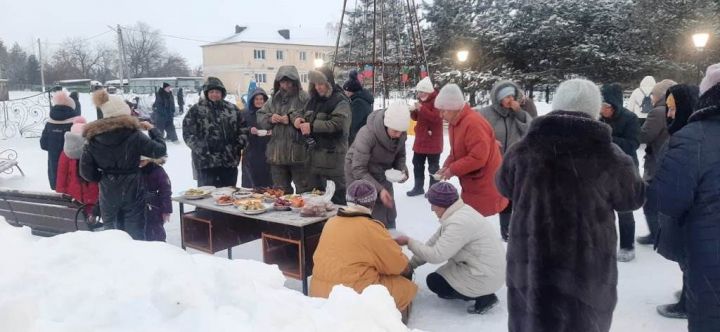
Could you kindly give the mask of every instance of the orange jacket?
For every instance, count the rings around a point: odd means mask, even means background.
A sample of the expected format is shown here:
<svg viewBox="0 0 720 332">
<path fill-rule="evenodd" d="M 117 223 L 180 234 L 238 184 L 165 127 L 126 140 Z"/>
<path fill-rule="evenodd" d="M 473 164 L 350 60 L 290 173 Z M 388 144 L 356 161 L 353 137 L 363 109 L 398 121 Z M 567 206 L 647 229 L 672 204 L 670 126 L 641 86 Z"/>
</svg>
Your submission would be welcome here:
<svg viewBox="0 0 720 332">
<path fill-rule="evenodd" d="M 324 227 L 316 250 L 313 257 L 314 265 L 310 288 L 310 296 L 328 298 L 333 286 L 341 284 L 351 288 L 360 293 L 368 286 L 376 284 L 385 286 L 393 297 L 397 306 L 401 310 L 407 307 L 414 297 L 417 291 L 417 286 L 410 280 L 400 275 L 408 265 L 408 259 L 402 252 L 400 247 L 392 238 L 381 222 L 375 221 L 366 215 L 356 214 L 346 214 L 341 211 L 338 216 L 331 218 Z"/>
<path fill-rule="evenodd" d="M 489 123 L 480 115 L 475 112 L 467 104 L 449 126 L 449 136 L 451 151 L 443 166 L 449 168 L 453 174 L 459 178 L 462 189 L 461 198 L 484 216 L 491 216 L 503 210 L 508 204 L 508 200 L 500 195 L 495 184 L 495 175 L 502 162 L 502 155 L 493 130 Z"/>
</svg>

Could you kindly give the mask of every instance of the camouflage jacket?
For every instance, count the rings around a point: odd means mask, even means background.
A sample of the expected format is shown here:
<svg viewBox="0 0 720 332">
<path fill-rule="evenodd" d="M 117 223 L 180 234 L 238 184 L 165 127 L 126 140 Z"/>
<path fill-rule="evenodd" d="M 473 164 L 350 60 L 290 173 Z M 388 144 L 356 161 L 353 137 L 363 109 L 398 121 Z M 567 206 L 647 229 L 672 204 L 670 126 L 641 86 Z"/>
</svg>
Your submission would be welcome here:
<svg viewBox="0 0 720 332">
<path fill-rule="evenodd" d="M 183 137 L 186 144 L 191 149 L 196 169 L 204 169 L 220 167 L 230 168 L 239 166 L 241 158 L 241 152 L 247 141 L 247 134 L 248 130 L 237 107 L 231 103 L 224 100 L 217 102 L 212 102 L 206 99 L 202 99 L 189 110 L 183 121 Z"/>
<path fill-rule="evenodd" d="M 269 164 L 280 165 L 296 165 L 305 163 L 307 159 L 306 147 L 302 136 L 299 132 L 293 125 L 292 120 L 287 124 L 272 124 L 270 120 L 273 114 L 286 115 L 292 119 L 303 111 L 309 99 L 309 95 L 304 91 L 300 90 L 297 95 L 291 96 L 287 96 L 280 92 L 275 93 L 271 99 L 257 113 L 257 119 L 258 127 L 272 130 L 272 134 L 266 150 L 266 156 Z"/>
</svg>

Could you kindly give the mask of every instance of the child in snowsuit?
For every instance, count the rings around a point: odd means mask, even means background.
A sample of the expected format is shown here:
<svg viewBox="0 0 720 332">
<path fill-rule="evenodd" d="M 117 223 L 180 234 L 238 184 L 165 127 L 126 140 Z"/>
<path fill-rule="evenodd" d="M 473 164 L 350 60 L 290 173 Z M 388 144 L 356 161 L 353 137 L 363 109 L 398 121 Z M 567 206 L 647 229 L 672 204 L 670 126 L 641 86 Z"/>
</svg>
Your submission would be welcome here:
<svg viewBox="0 0 720 332">
<path fill-rule="evenodd" d="M 145 234 L 147 241 L 166 241 L 166 235 L 163 224 L 168 221 L 172 210 L 171 195 L 172 195 L 170 179 L 161 165 L 165 163 L 167 158 L 153 159 L 142 156 L 140 163 L 143 184 L 145 195 L 145 217 L 146 221 Z"/>
</svg>

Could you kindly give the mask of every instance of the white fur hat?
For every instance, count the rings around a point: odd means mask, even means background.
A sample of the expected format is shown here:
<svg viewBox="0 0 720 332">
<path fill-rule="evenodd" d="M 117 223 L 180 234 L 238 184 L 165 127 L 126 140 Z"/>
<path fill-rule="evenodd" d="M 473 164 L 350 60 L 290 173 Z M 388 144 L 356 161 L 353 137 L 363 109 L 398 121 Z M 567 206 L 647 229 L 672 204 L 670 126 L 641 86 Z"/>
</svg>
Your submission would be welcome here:
<svg viewBox="0 0 720 332">
<path fill-rule="evenodd" d="M 434 88 L 431 81 L 429 77 L 426 76 L 426 77 L 419 81 L 417 85 L 416 86 L 416 91 L 419 92 L 430 93 L 434 92 Z"/>
<path fill-rule="evenodd" d="M 602 99 L 600 91 L 597 85 L 589 80 L 581 79 L 571 79 L 561 83 L 557 89 L 552 104 L 552 110 L 559 110 L 573 112 L 581 112 L 589 115 L 594 119 L 599 119 L 599 115 L 602 103 Z"/>
<path fill-rule="evenodd" d="M 720 83 L 720 63 L 718 63 L 707 67 L 706 74 L 699 86 L 699 91 L 701 96 L 710 89 L 717 84 Z"/>
<path fill-rule="evenodd" d="M 407 104 L 400 101 L 396 101 L 391 104 L 385 111 L 384 116 L 384 125 L 388 128 L 395 130 L 404 132 L 408 130 L 411 118 L 409 109 Z"/>
<path fill-rule="evenodd" d="M 97 91 L 93 93 L 93 101 L 95 105 L 101 109 L 104 118 L 117 117 L 117 116 L 130 115 L 131 111 L 129 107 L 121 97 L 117 96 L 111 96 L 103 89 Z"/>
<path fill-rule="evenodd" d="M 449 111 L 458 111 L 462 109 L 465 104 L 465 100 L 462 92 L 459 86 L 451 83 L 446 85 L 439 91 L 438 95 L 435 100 L 434 104 L 435 108 L 442 110 Z"/>
</svg>

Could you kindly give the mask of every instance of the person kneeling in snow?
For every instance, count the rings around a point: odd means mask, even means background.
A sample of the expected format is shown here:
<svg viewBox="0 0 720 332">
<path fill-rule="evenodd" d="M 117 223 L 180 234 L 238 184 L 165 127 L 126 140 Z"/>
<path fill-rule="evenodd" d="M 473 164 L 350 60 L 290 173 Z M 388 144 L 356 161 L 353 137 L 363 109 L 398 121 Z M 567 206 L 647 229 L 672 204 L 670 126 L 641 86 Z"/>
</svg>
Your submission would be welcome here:
<svg viewBox="0 0 720 332">
<path fill-rule="evenodd" d="M 145 156 L 141 156 L 140 164 L 145 192 L 145 222 L 146 220 L 145 235 L 147 241 L 166 241 L 166 235 L 163 224 L 169 221 L 170 214 L 172 213 L 172 206 L 171 195 L 172 197 L 171 182 L 169 177 L 162 166 L 166 161 L 166 157 L 154 159 Z"/>
<path fill-rule="evenodd" d="M 385 286 L 393 297 L 397 307 L 406 318 L 409 306 L 417 291 L 417 285 L 402 275 L 409 271 L 408 259 L 402 252 L 401 247 L 396 244 L 383 224 L 371 218 L 372 210 L 378 195 L 374 185 L 365 180 L 356 180 L 347 188 L 346 195 L 348 207 L 339 209 L 337 216 L 332 218 L 325 224 L 316 250 L 313 257 L 314 265 L 310 289 L 310 296 L 327 298 L 335 285 L 345 285 L 360 293 L 368 286 L 376 284 Z"/>
<path fill-rule="evenodd" d="M 475 210 L 463 202 L 454 186 L 447 182 L 440 182 L 432 185 L 426 195 L 433 211 L 438 217 L 441 225 L 437 231 L 425 244 L 405 236 L 400 236 L 394 240 L 400 245 L 407 245 L 414 255 L 409 263 L 413 269 L 428 262 L 432 264 L 447 263 L 434 272 L 428 275 L 426 281 L 429 289 L 444 299 L 461 299 L 466 301 L 475 300 L 475 304 L 467 309 L 468 313 L 483 314 L 499 302 L 495 294 L 504 284 L 506 264 L 503 245 L 490 224 Z"/>
</svg>

